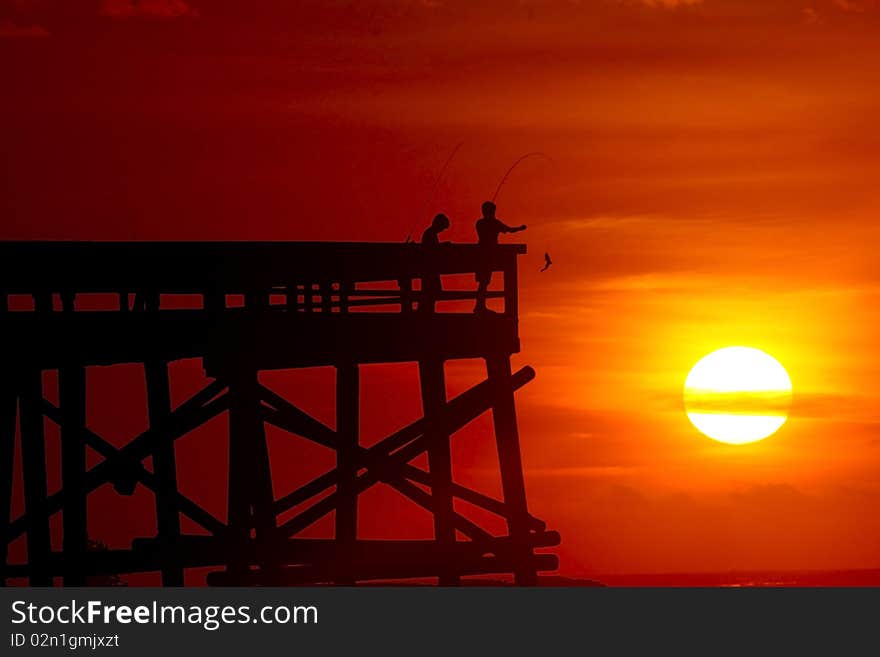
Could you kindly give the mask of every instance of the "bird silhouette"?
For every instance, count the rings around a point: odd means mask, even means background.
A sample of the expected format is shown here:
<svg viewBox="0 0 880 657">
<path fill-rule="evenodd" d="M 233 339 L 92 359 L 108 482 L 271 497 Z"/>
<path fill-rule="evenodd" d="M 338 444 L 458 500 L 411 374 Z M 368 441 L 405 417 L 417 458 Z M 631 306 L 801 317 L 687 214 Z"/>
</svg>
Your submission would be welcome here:
<svg viewBox="0 0 880 657">
<path fill-rule="evenodd" d="M 548 253 L 545 252 L 544 257 L 544 259 L 545 263 L 543 267 L 540 271 L 543 272 L 547 270 L 553 264 L 551 259 Z"/>
</svg>

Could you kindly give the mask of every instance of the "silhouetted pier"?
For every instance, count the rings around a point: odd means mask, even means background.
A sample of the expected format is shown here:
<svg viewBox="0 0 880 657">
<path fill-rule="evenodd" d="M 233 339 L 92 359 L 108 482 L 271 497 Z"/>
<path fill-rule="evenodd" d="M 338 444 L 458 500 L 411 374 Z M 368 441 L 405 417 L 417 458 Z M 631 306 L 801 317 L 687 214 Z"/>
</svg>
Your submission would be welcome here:
<svg viewBox="0 0 880 657">
<path fill-rule="evenodd" d="M 32 585 L 84 584 L 91 575 L 160 571 L 165 585 L 182 585 L 184 568 L 217 567 L 207 578 L 213 584 L 352 583 L 365 580 L 437 577 L 442 584 L 455 584 L 463 574 L 513 573 L 518 584 L 534 584 L 537 571 L 556 569 L 557 557 L 534 549 L 558 544 L 560 537 L 527 511 L 513 392 L 535 376 L 530 367 L 511 373 L 510 355 L 518 351 L 517 258 L 525 246 L 448 245 L 433 249 L 414 244 L 265 242 L 164 242 L 150 243 L 0 242 L 0 327 L 3 337 L 0 371 L 0 478 L 1 580 L 27 576 Z M 86 426 L 86 367 L 121 363 L 139 363 L 144 369 L 149 428 L 119 449 Z M 359 442 L 360 364 L 417 361 L 424 416 L 368 448 Z M 174 441 L 224 412 L 229 420 L 228 512 L 223 520 L 179 492 Z M 86 496 L 106 483 L 128 496 L 141 484 L 155 494 L 158 536 L 135 539 L 129 550 L 87 551 Z M 434 514 L 434 540 L 371 541 L 358 539 L 358 494 L 382 482 Z M 492 410 L 504 497 L 496 499 L 453 482 L 449 436 L 484 412 Z M 336 451 L 336 467 L 276 500 L 264 430 L 267 423 Z M 336 370 L 336 426 L 333 430 L 259 382 L 259 371 L 332 365 Z M 498 312 L 473 314 L 475 291 L 461 287 L 425 300 L 422 283 L 428 277 L 472 276 L 489 269 L 504 288 L 490 294 Z M 183 358 L 201 358 L 210 383 L 172 410 L 168 363 Z M 485 359 L 487 380 L 448 400 L 443 362 L 462 358 Z M 48 495 L 44 418 L 60 426 L 62 491 Z M 508 532 L 497 537 L 454 509 L 456 497 L 506 520 Z M 19 434 L 25 514 L 11 518 L 15 434 Z M 297 534 L 335 511 L 335 538 L 305 539 Z M 27 534 L 27 563 L 7 564 L 7 544 Z M 58 370 L 59 404 L 44 397 L 42 371 Z M 63 547 L 53 552 L 49 516 L 62 511 Z M 182 535 L 181 513 L 203 528 L 206 535 Z M 105 460 L 87 469 L 86 450 L 95 451 Z M 427 452 L 428 470 L 411 462 Z M 281 523 L 278 517 L 301 505 L 303 509 Z"/>
</svg>

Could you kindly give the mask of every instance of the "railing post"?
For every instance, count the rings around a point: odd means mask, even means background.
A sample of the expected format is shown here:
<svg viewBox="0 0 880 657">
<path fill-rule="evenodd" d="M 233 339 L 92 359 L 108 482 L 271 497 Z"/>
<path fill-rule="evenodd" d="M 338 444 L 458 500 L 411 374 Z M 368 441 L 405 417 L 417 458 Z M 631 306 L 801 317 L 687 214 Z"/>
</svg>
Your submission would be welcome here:
<svg viewBox="0 0 880 657">
<path fill-rule="evenodd" d="M 225 296 L 220 289 L 210 288 L 203 291 L 202 295 L 204 308 L 206 312 L 213 313 L 218 313 L 223 311 L 225 307 Z"/>
<path fill-rule="evenodd" d="M 286 296 L 286 303 L 288 311 L 293 312 L 298 312 L 300 305 L 298 300 L 299 292 L 299 284 L 294 282 L 287 285 Z"/>
<path fill-rule="evenodd" d="M 503 272 L 504 296 L 504 314 L 509 317 L 514 318 L 518 318 L 518 285 L 517 262 L 517 256 L 512 253 L 506 260 Z"/>
<path fill-rule="evenodd" d="M 412 282 L 412 278 L 403 278 L 398 280 L 399 290 L 400 288 L 401 304 L 401 313 L 410 313 L 412 310 L 412 296 L 413 298 Z"/>
<path fill-rule="evenodd" d="M 354 286 L 350 281 L 344 280 L 346 281 L 340 281 L 339 286 L 339 313 L 348 313 L 349 309 L 349 298 Z"/>
<path fill-rule="evenodd" d="M 321 312 L 325 314 L 332 312 L 332 283 L 329 281 L 325 281 L 320 284 L 321 300 Z"/>
<path fill-rule="evenodd" d="M 53 309 L 52 298 L 52 294 L 49 292 L 40 291 L 33 294 L 35 311 L 39 313 L 51 313 Z"/>
</svg>

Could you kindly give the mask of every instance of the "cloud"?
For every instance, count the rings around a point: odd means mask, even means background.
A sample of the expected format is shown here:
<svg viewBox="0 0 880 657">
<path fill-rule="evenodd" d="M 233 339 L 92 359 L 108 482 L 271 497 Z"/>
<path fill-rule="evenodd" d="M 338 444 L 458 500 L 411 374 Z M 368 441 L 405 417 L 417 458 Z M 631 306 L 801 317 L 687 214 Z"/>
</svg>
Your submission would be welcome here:
<svg viewBox="0 0 880 657">
<path fill-rule="evenodd" d="M 771 390 L 765 391 L 748 391 L 726 392 L 688 388 L 685 392 L 685 402 L 690 412 L 705 413 L 716 413 L 740 415 L 784 415 L 791 404 L 791 392 Z"/>
<path fill-rule="evenodd" d="M 116 18 L 165 18 L 198 17 L 198 12 L 183 0 L 103 0 L 99 13 L 105 16 Z"/>
<path fill-rule="evenodd" d="M 868 428 L 878 427 L 878 418 L 875 412 L 878 400 L 873 396 L 846 393 L 838 394 L 834 393 L 802 391 L 796 390 L 791 397 L 786 393 L 735 393 L 715 395 L 716 399 L 697 398 L 699 410 L 713 412 L 745 412 L 743 405 L 754 412 L 772 414 L 788 408 L 790 417 L 856 424 Z M 657 390 L 652 393 L 651 399 L 659 410 L 678 411 L 684 407 L 682 393 L 677 390 Z"/>
<path fill-rule="evenodd" d="M 860 4 L 852 0 L 833 0 L 833 4 L 843 11 L 850 12 L 863 12 L 865 8 Z"/>
<path fill-rule="evenodd" d="M 701 0 L 641 0 L 641 4 L 654 8 L 664 8 L 671 9 L 686 6 L 691 6 L 699 4 L 703 1 Z"/>
<path fill-rule="evenodd" d="M 0 38 L 45 38 L 51 35 L 44 27 L 37 25 L 20 25 L 8 20 L 0 20 Z"/>
<path fill-rule="evenodd" d="M 807 7 L 802 10 L 803 21 L 808 24 L 815 24 L 821 22 L 821 18 L 819 14 L 815 8 L 811 7 Z"/>
</svg>

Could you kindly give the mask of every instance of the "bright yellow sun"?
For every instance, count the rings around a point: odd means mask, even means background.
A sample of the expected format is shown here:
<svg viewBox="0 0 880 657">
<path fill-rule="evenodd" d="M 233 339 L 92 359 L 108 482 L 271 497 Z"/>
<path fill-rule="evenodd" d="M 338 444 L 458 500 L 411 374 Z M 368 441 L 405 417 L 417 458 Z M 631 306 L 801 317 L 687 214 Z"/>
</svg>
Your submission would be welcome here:
<svg viewBox="0 0 880 657">
<path fill-rule="evenodd" d="M 792 385 L 789 375 L 780 363 L 767 353 L 754 348 L 737 346 L 720 349 L 704 357 L 694 365 L 687 377 L 684 386 L 685 411 L 692 424 L 706 436 L 725 443 L 739 445 L 755 442 L 773 434 L 785 423 L 792 398 Z"/>
</svg>

